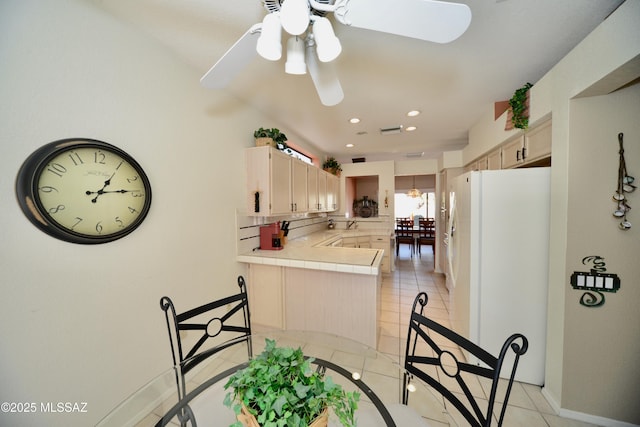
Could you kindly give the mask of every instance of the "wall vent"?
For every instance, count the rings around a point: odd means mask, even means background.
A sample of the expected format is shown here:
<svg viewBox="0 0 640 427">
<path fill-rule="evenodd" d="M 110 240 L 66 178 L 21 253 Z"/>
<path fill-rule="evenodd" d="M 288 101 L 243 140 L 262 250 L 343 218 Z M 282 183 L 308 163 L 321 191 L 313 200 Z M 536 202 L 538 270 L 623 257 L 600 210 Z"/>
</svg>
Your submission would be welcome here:
<svg viewBox="0 0 640 427">
<path fill-rule="evenodd" d="M 382 128 L 380 129 L 380 133 L 383 135 L 398 134 L 402 132 L 403 126 L 401 125 L 398 126 L 386 128 Z"/>
<path fill-rule="evenodd" d="M 415 158 L 422 157 L 424 156 L 424 152 L 416 152 L 412 153 L 407 153 L 406 156 L 408 158 Z"/>
</svg>

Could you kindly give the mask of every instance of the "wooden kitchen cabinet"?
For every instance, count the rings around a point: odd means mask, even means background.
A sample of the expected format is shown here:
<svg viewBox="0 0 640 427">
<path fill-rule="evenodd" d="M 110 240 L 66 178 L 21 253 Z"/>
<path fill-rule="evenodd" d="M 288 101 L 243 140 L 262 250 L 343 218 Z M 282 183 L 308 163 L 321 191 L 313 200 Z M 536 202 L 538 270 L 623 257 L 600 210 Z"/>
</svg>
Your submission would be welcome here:
<svg viewBox="0 0 640 427">
<path fill-rule="evenodd" d="M 291 210 L 291 157 L 273 148 L 266 146 L 245 149 L 245 158 L 247 178 L 247 214 L 251 216 L 264 216 L 290 214 Z"/>
<path fill-rule="evenodd" d="M 305 163 L 269 146 L 247 148 L 245 154 L 247 181 L 247 208 L 249 216 L 262 216 L 285 215 L 294 212 L 308 212 L 307 181 L 307 168 Z"/>
<path fill-rule="evenodd" d="M 380 249 L 384 250 L 384 255 L 380 267 L 381 271 L 387 273 L 391 273 L 391 259 L 390 261 L 392 251 L 391 244 L 391 240 L 389 236 L 372 235 L 370 238 L 370 247 L 376 249 Z"/>
<path fill-rule="evenodd" d="M 501 169 L 502 165 L 501 159 L 502 153 L 501 147 L 496 149 L 487 155 L 487 169 L 490 170 L 497 170 Z"/>
<path fill-rule="evenodd" d="M 264 216 L 287 215 L 293 213 L 320 212 L 332 212 L 338 209 L 339 178 L 269 146 L 249 148 L 245 150 L 247 182 L 247 203 L 249 216 Z M 256 202 L 256 192 L 258 197 Z"/>
<path fill-rule="evenodd" d="M 321 170 L 318 170 L 318 180 L 317 184 L 318 192 L 318 206 L 320 207 L 317 209 L 321 212 L 327 212 L 327 173 Z"/>
<path fill-rule="evenodd" d="M 522 135 L 520 135 L 506 143 L 502 147 L 502 169 L 506 169 L 526 165 L 547 157 L 551 156 L 551 138 L 552 122 L 549 120 L 539 125 L 530 129 Z"/>
<path fill-rule="evenodd" d="M 308 206 L 309 212 L 320 212 L 320 206 L 318 190 L 318 178 L 320 170 L 316 167 L 311 165 L 307 165 L 307 177 L 308 199 Z"/>
<path fill-rule="evenodd" d="M 525 163 L 533 162 L 551 155 L 552 141 L 552 123 L 550 119 L 548 121 L 529 130 L 524 136 L 525 152 L 524 150 Z"/>
<path fill-rule="evenodd" d="M 309 211 L 308 186 L 308 165 L 305 163 L 292 158 L 291 159 L 291 183 L 292 201 L 291 212 L 305 212 Z"/>
<path fill-rule="evenodd" d="M 502 169 L 506 169 L 515 167 L 522 163 L 523 163 L 522 156 L 522 149 L 524 146 L 524 138 L 521 134 L 515 138 L 509 141 L 502 146 Z"/>
<path fill-rule="evenodd" d="M 321 171 L 326 174 L 327 178 L 327 194 L 326 211 L 331 212 L 338 210 L 338 200 L 339 192 L 340 178 L 332 174 Z"/>
<path fill-rule="evenodd" d="M 284 293 L 283 295 L 284 282 L 283 267 L 261 265 L 257 264 L 249 264 L 249 279 L 247 283 L 247 291 L 252 323 L 276 328 L 283 329 L 285 325 L 284 312 Z"/>
</svg>

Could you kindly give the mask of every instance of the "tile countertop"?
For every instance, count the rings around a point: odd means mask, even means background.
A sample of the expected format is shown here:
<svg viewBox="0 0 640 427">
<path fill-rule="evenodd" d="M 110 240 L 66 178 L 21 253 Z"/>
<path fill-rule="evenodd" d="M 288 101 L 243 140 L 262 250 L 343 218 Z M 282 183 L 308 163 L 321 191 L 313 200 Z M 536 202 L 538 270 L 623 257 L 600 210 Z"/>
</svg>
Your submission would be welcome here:
<svg viewBox="0 0 640 427">
<path fill-rule="evenodd" d="M 384 251 L 380 249 L 364 248 L 350 248 L 325 246 L 340 237 L 350 237 L 380 235 L 390 236 L 389 230 L 372 229 L 364 230 L 328 230 L 314 233 L 288 241 L 283 250 L 256 250 L 238 255 L 236 261 L 248 263 L 340 272 L 357 274 L 378 275 Z"/>
</svg>

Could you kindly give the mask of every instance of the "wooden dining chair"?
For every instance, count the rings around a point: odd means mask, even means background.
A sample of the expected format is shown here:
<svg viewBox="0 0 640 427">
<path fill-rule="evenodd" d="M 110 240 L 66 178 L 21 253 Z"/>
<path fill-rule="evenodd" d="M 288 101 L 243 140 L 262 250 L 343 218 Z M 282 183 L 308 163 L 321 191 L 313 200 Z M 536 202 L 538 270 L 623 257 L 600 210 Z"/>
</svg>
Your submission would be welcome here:
<svg viewBox="0 0 640 427">
<path fill-rule="evenodd" d="M 238 276 L 237 283 L 240 291 L 233 295 L 207 303 L 184 312 L 177 314 L 172 300 L 164 295 L 160 300 L 160 305 L 165 314 L 173 362 L 177 370 L 177 376 L 178 400 L 183 399 L 187 394 L 185 377 L 188 372 L 207 358 L 228 347 L 246 342 L 249 359 L 252 357 L 251 327 L 250 314 L 245 281 L 242 276 Z"/>
<path fill-rule="evenodd" d="M 397 219 L 395 238 L 396 242 L 396 256 L 400 256 L 399 255 L 400 244 L 410 244 L 410 249 L 411 256 L 412 258 L 414 253 L 415 247 L 415 241 L 413 231 L 413 222 L 409 219 Z"/>
<path fill-rule="evenodd" d="M 405 355 L 405 371 L 403 390 L 403 403 L 408 404 L 410 384 L 415 377 L 431 386 L 454 406 L 472 427 L 490 427 L 494 418 L 494 408 L 497 402 L 502 402 L 502 407 L 497 418 L 497 427 L 502 425 L 520 356 L 526 353 L 528 346 L 528 340 L 524 335 L 516 333 L 506 339 L 497 357 L 453 331 L 425 316 L 424 311 L 429 298 L 425 292 L 420 292 L 414 300 L 409 324 Z M 472 394 L 472 381 L 478 382 L 479 377 L 490 380 L 490 390 L 487 403 Z M 479 365 L 459 360 L 454 353 L 458 348 L 481 361 Z M 505 364 L 505 358 L 511 350 L 515 355 L 512 365 Z M 506 382 L 500 385 L 500 398 L 498 399 L 498 384 L 504 367 Z"/>
<path fill-rule="evenodd" d="M 419 256 L 421 257 L 421 246 L 431 246 L 433 254 L 435 255 L 435 239 L 436 235 L 435 226 L 435 220 L 432 218 L 425 219 L 421 218 L 419 222 L 419 232 L 418 236 L 416 240 L 416 245 L 418 249 Z"/>
</svg>

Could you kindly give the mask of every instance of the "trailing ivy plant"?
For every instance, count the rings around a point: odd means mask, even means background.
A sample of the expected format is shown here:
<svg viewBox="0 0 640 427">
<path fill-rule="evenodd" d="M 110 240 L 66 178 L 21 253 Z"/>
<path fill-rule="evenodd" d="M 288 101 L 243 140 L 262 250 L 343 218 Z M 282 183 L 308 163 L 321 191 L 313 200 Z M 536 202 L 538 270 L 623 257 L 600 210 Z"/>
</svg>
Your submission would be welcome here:
<svg viewBox="0 0 640 427">
<path fill-rule="evenodd" d="M 524 114 L 527 108 L 526 101 L 527 93 L 529 89 L 533 86 L 531 83 L 527 82 L 524 86 L 516 90 L 513 96 L 509 101 L 509 104 L 512 111 L 512 122 L 515 128 L 524 129 L 528 129 L 528 117 Z"/>
<path fill-rule="evenodd" d="M 314 358 L 306 358 L 300 348 L 277 347 L 275 341 L 266 339 L 266 348 L 262 353 L 250 361 L 247 367 L 234 373 L 225 385 L 224 389 L 233 388 L 225 395 L 224 404 L 233 409 L 239 415 L 243 404 L 256 418 L 259 424 L 264 427 L 306 427 L 328 407 L 331 408 L 344 427 L 356 426 L 354 416 L 360 396 L 360 392 L 345 392 L 340 385 L 334 383 L 331 377 L 327 377 L 310 366 Z M 242 423 L 238 421 L 230 427 L 242 427 Z"/>
</svg>

